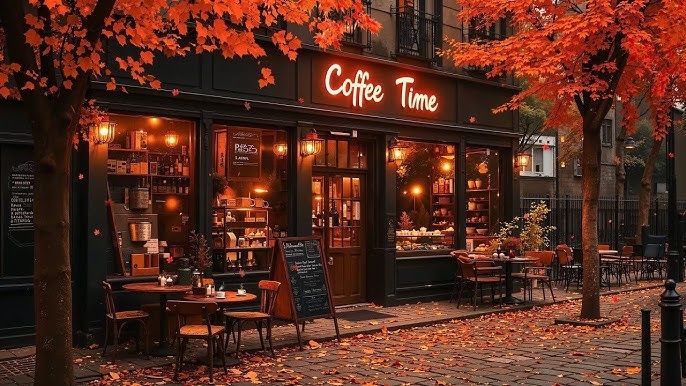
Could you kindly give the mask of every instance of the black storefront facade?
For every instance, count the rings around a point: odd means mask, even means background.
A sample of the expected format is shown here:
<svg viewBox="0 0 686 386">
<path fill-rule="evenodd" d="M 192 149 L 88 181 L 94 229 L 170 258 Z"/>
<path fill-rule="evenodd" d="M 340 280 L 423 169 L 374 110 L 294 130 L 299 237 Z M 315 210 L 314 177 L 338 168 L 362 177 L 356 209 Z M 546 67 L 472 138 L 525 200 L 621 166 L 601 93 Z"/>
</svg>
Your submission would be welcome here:
<svg viewBox="0 0 686 386">
<path fill-rule="evenodd" d="M 72 234 L 75 329 L 79 340 L 85 341 L 101 328 L 103 316 L 101 280 L 109 280 L 122 307 L 156 302 L 156 298 L 128 293 L 120 288 L 125 283 L 151 281 L 158 277 L 139 269 L 134 277 L 132 266 L 138 264 L 123 240 L 123 259 L 119 260 L 112 240 L 130 237 L 125 225 L 134 217 L 152 219 L 154 234 L 172 255 L 188 253 L 187 234 L 192 230 L 206 234 L 212 248 L 222 249 L 223 265 L 213 261 L 214 279 L 233 289 L 241 284 L 254 293 L 257 281 L 269 276 L 270 241 L 276 236 L 323 235 L 328 255 L 335 303 L 342 304 L 369 302 L 386 305 L 444 298 L 450 293 L 455 267 L 447 252 L 457 247 L 475 249 L 487 240 L 498 220 L 510 217 L 517 205 L 512 151 L 517 142 L 515 113 L 493 115 L 490 109 L 510 99 L 514 88 L 435 70 L 343 53 L 304 49 L 296 61 L 289 61 L 274 51 L 262 62 L 272 69 L 277 85 L 259 89 L 257 82 L 259 71 L 253 59 L 227 61 L 218 56 L 193 56 L 156 64 L 155 72 L 166 89 L 157 91 L 128 84 L 126 94 L 106 92 L 102 83 L 94 83 L 91 94 L 117 124 L 114 143 L 83 146 L 74 155 L 72 210 Z M 29 266 L 22 275 L 0 277 L 1 306 L 16 309 L 18 314 L 4 321 L 0 333 L 4 346 L 20 341 L 32 333 L 32 295 Z M 16 151 L 30 147 L 29 128 L 18 104 L 4 106 L 10 119 L 3 132 L 0 158 L 20 164 Z M 151 208 L 130 214 L 123 200 L 135 188 L 150 189 Z M 319 155 L 302 156 L 303 140 L 313 128 L 324 141 Z M 228 178 L 226 193 L 215 197 L 213 172 Z M 389 144 L 402 148 L 403 160 L 389 163 Z M 145 131 L 149 143 L 142 152 L 138 132 Z M 240 211 L 241 203 L 269 209 Z M 106 203 L 113 204 L 114 231 Z M 30 258 L 30 243 L 24 243 L 24 258 Z M 228 231 L 228 223 L 242 224 L 241 229 Z M 228 199 L 233 210 L 221 208 Z"/>
</svg>

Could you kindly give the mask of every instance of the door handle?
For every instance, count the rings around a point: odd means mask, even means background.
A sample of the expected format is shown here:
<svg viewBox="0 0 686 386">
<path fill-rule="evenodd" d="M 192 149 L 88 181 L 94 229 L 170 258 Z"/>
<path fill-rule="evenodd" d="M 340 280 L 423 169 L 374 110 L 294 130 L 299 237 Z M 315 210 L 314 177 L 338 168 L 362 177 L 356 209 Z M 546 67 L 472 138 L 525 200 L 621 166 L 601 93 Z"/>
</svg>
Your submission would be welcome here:
<svg viewBox="0 0 686 386">
<path fill-rule="evenodd" d="M 334 260 L 332 256 L 329 256 L 328 259 L 328 265 L 331 265 L 332 266 L 334 262 Z"/>
</svg>

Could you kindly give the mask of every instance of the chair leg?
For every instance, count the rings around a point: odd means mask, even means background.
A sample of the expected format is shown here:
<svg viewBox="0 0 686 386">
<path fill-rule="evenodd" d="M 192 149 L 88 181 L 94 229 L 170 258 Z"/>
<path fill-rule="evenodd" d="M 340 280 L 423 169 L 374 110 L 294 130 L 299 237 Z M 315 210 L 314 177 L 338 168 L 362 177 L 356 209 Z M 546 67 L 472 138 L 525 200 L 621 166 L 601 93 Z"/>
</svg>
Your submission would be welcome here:
<svg viewBox="0 0 686 386">
<path fill-rule="evenodd" d="M 461 282 L 459 288 L 459 290 L 457 298 L 457 303 L 456 308 L 459 308 L 464 290 L 465 283 L 463 282 Z"/>
<path fill-rule="evenodd" d="M 553 282 L 549 281 L 547 283 L 549 287 L 552 299 L 553 299 L 553 302 L 555 302 L 555 296 L 553 290 L 552 283 Z"/>
<path fill-rule="evenodd" d="M 178 376 L 182 362 L 183 354 L 183 343 L 184 342 L 180 341 L 177 349 L 177 353 L 176 364 L 174 372 L 174 378 L 173 376 L 174 381 L 178 381 Z"/>
<path fill-rule="evenodd" d="M 222 366 L 225 374 L 229 371 L 227 371 L 226 362 L 226 354 L 224 342 L 224 334 L 220 334 L 218 338 L 219 348 L 220 353 L 222 362 Z M 228 341 L 228 336 L 227 339 Z"/>
<path fill-rule="evenodd" d="M 262 328 L 262 321 L 260 320 L 256 320 L 255 322 L 256 328 L 257 328 L 261 346 L 261 350 L 264 351 L 265 349 L 263 337 Z"/>
<path fill-rule="evenodd" d="M 475 311 L 477 307 L 476 305 L 477 293 L 479 289 L 478 283 L 475 282 L 474 284 L 473 299 L 473 308 Z M 482 286 L 481 289 L 483 288 Z"/>
<path fill-rule="evenodd" d="M 241 336 L 242 322 L 241 320 L 237 320 L 237 326 L 238 330 L 236 344 L 236 350 L 235 355 L 238 360 L 239 357 L 240 346 Z"/>
<path fill-rule="evenodd" d="M 213 381 L 213 375 L 214 353 L 214 340 L 211 336 L 210 339 L 207 343 L 208 343 L 208 362 L 209 380 L 211 384 Z"/>
<path fill-rule="evenodd" d="M 267 338 L 269 343 L 269 347 L 271 352 L 272 357 L 275 357 L 275 354 L 273 346 L 272 335 L 272 321 L 270 317 L 268 320 L 267 318 Z"/>
<path fill-rule="evenodd" d="M 108 344 L 109 337 L 110 323 L 108 318 L 106 318 L 105 321 L 105 334 L 103 348 L 102 356 L 105 356 Z"/>
</svg>

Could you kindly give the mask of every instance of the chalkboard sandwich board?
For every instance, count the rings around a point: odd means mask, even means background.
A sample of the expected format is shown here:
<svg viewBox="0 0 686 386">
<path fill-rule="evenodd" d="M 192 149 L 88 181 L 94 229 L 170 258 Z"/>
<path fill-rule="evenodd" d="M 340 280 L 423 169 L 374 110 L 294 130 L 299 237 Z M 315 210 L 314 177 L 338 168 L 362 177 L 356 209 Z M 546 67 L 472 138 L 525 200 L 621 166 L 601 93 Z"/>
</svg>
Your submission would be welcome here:
<svg viewBox="0 0 686 386">
<path fill-rule="evenodd" d="M 313 237 L 293 237 L 277 239 L 276 255 L 272 262 L 271 275 L 273 279 L 282 283 L 282 290 L 278 293 L 274 310 L 274 316 L 280 319 L 294 322 L 300 347 L 302 350 L 302 344 L 299 325 L 302 321 L 303 328 L 305 321 L 321 318 L 332 317 L 337 337 L 340 341 L 339 331 L 331 294 L 326 261 L 321 244 L 321 238 Z"/>
</svg>

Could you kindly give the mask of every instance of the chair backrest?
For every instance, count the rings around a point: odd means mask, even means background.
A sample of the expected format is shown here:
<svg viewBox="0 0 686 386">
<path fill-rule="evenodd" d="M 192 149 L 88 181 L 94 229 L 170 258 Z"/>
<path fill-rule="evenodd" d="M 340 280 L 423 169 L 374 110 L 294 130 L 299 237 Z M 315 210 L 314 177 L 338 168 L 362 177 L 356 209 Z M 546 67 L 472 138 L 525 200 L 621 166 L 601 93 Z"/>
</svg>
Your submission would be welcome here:
<svg viewBox="0 0 686 386">
<path fill-rule="evenodd" d="M 541 266 L 546 267 L 551 266 L 554 257 L 556 252 L 552 251 L 525 251 L 524 256 L 525 257 L 533 258 L 537 259 L 537 266 Z"/>
<path fill-rule="evenodd" d="M 557 246 L 555 251 L 557 255 L 559 264 L 562 265 L 566 265 L 570 264 L 573 258 L 572 251 L 570 247 L 564 244 L 562 244 Z"/>
<path fill-rule="evenodd" d="M 610 245 L 608 244 L 598 244 L 598 250 L 601 251 L 610 250 Z"/>
<path fill-rule="evenodd" d="M 658 258 L 663 257 L 664 253 L 664 245 L 660 244 L 645 244 L 643 247 L 643 256 L 647 258 Z"/>
<path fill-rule="evenodd" d="M 114 319 L 116 318 L 116 308 L 114 302 L 113 293 L 111 285 L 107 281 L 102 281 L 101 284 L 105 297 L 106 315 Z"/>
<path fill-rule="evenodd" d="M 189 301 L 169 300 L 167 304 L 171 314 L 177 316 L 177 334 L 180 333 L 180 329 L 186 324 L 186 319 L 190 316 L 199 316 L 203 317 L 207 326 L 207 332 L 208 336 L 212 335 L 211 330 L 210 315 L 217 312 L 218 308 L 217 303 L 213 303 Z"/>
<path fill-rule="evenodd" d="M 267 314 L 272 315 L 272 314 L 277 296 L 281 283 L 277 281 L 266 280 L 262 280 L 258 282 L 258 287 L 261 291 L 260 307 L 260 311 Z"/>
<path fill-rule="evenodd" d="M 629 257 L 633 256 L 634 251 L 634 247 L 630 245 L 627 245 L 622 247 L 621 256 L 624 257 Z"/>
<path fill-rule="evenodd" d="M 459 256 L 457 259 L 458 264 L 464 278 L 476 278 L 475 262 L 471 259 L 467 257 Z"/>
</svg>

